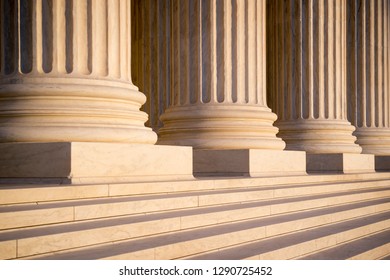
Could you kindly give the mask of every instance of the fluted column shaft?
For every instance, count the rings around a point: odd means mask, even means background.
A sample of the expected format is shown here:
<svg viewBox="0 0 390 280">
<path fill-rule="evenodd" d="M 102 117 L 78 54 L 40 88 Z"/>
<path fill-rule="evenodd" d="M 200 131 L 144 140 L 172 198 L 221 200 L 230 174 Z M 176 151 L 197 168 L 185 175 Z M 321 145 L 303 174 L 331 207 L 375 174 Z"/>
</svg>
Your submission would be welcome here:
<svg viewBox="0 0 390 280">
<path fill-rule="evenodd" d="M 268 62 L 267 71 L 269 84 L 270 106 L 278 116 L 278 120 L 276 124 L 280 130 L 279 136 L 286 142 L 288 150 L 301 150 L 313 153 L 359 153 L 362 149 L 354 143 L 356 139 L 352 134 L 354 127 L 347 121 L 346 88 L 346 0 L 311 0 L 307 1 L 299 0 L 292 1 L 274 0 L 268 0 L 267 5 L 268 18 L 267 27 L 269 38 L 267 42 Z"/>
<path fill-rule="evenodd" d="M 147 60 L 157 63 L 153 58 L 157 51 L 159 59 L 169 56 L 164 61 L 170 64 L 169 73 L 169 81 L 164 68 L 153 78 L 151 84 L 159 85 L 163 84 L 165 88 L 150 87 L 147 95 L 152 96 L 152 100 L 163 91 L 169 89 L 169 108 L 160 116 L 164 126 L 159 130 L 159 144 L 170 144 L 192 146 L 196 148 L 213 149 L 258 148 L 282 150 L 286 144 L 276 136 L 277 130 L 272 124 L 277 118 L 266 105 L 265 54 L 265 0 L 245 0 L 221 1 L 213 0 L 203 1 L 171 0 L 169 10 L 170 16 L 171 32 L 169 36 L 170 52 L 168 53 L 155 42 L 149 41 L 146 47 L 151 53 L 145 55 Z M 165 16 L 168 8 L 156 0 L 152 6 L 149 1 L 138 1 L 145 8 L 156 9 L 159 18 Z M 156 38 L 160 29 L 151 28 L 145 36 Z M 154 17 L 149 17 L 152 25 Z"/>
<path fill-rule="evenodd" d="M 351 121 L 357 128 L 355 134 L 358 140 L 357 143 L 361 145 L 364 153 L 370 153 L 380 155 L 390 155 L 390 121 L 389 54 L 388 46 L 389 34 L 389 12 L 390 4 L 388 0 L 356 0 L 352 1 L 348 1 L 348 44 L 350 51 L 347 56 L 348 64 L 349 117 Z"/>
<path fill-rule="evenodd" d="M 138 110 L 147 98 L 131 82 L 131 51 L 130 44 L 131 36 L 130 3 L 126 0 L 22 0 L 14 1 L 1 1 L 0 88 L 0 142 L 44 142 L 63 141 L 152 143 L 156 142 L 156 136 L 150 129 L 143 127 L 148 115 Z"/>
</svg>

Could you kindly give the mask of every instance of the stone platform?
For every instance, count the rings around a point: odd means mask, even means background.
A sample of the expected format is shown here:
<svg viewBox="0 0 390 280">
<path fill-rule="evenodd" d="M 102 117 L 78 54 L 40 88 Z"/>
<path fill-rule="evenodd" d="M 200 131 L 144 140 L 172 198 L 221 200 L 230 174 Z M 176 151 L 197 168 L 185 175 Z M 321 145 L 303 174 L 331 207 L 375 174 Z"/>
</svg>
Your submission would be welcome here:
<svg viewBox="0 0 390 280">
<path fill-rule="evenodd" d="M 85 183 L 96 183 L 130 181 L 177 180 L 192 179 L 192 148 L 188 147 L 159 146 L 135 144 L 107 143 L 62 142 L 64 143 L 18 143 L 0 144 L 0 182 L 33 183 L 45 182 L 70 184 Z"/>
</svg>

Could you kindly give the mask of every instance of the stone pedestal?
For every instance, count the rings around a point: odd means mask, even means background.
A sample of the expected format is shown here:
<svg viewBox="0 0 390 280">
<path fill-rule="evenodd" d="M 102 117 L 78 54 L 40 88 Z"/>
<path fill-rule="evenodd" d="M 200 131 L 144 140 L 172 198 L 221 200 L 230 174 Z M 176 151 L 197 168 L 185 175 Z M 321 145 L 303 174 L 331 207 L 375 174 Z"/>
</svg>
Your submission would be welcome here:
<svg viewBox="0 0 390 280">
<path fill-rule="evenodd" d="M 354 173 L 375 172 L 375 156 L 366 154 L 349 154 L 345 153 L 335 154 L 336 153 L 328 154 L 310 154 L 308 153 L 306 157 L 307 163 L 307 171 L 310 173 L 321 173 L 325 172 L 336 173 Z"/>
<path fill-rule="evenodd" d="M 306 157 L 305 152 L 295 151 L 280 151 L 251 149 L 243 149 L 239 150 L 194 150 L 194 176 L 249 176 L 253 177 L 266 176 L 274 176 L 301 175 L 306 174 Z"/>
<path fill-rule="evenodd" d="M 56 143 L 12 143 L 0 145 L 0 182 L 31 183 L 52 183 L 75 184 L 144 181 L 185 179 L 192 179 L 192 148 L 188 147 L 158 146 L 120 143 L 102 143 L 64 142 Z"/>
</svg>

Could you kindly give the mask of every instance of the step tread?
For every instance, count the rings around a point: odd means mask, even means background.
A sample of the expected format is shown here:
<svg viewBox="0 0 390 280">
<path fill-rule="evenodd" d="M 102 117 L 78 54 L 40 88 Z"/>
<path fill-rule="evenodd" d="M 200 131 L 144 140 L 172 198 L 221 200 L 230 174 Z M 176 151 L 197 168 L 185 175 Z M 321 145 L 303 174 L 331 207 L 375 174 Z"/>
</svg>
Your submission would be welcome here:
<svg viewBox="0 0 390 280">
<path fill-rule="evenodd" d="M 373 249 L 390 243 L 390 229 L 384 231 L 367 236 L 360 239 L 348 242 L 349 243 L 342 244 L 336 247 L 332 248 L 300 258 L 303 260 L 340 260 L 353 258 L 355 256 L 366 252 Z"/>
<path fill-rule="evenodd" d="M 195 192 L 158 195 L 139 196 L 121 197 L 99 198 L 57 202 L 26 204 L 28 205 L 14 205 L 0 206 L 0 214 L 5 213 L 23 211 L 39 210 L 57 208 L 75 207 L 95 205 L 99 205 L 134 202 L 159 200 L 173 198 L 183 198 L 218 195 L 241 194 L 246 193 L 250 194 L 256 192 L 271 191 L 275 188 L 248 188 L 239 190 L 219 191 Z M 369 187 L 361 189 L 343 190 L 336 192 L 317 194 L 309 194 L 307 197 L 317 195 L 330 196 L 359 193 L 378 192 L 390 190 L 390 185 L 387 187 Z M 292 187 L 284 187 L 288 189 Z M 270 199 L 268 196 L 266 199 Z M 252 200 L 258 200 L 257 198 Z"/>
<path fill-rule="evenodd" d="M 58 234 L 76 231 L 81 231 L 116 226 L 128 224 L 129 225 L 136 223 L 160 220 L 168 219 L 178 217 L 185 217 L 237 210 L 250 210 L 257 207 L 282 204 L 288 202 L 298 202 L 305 201 L 297 198 L 291 199 L 292 198 L 274 201 L 268 201 L 252 203 L 247 203 L 200 208 L 179 210 L 162 213 L 151 213 L 139 215 L 113 217 L 105 219 L 81 221 L 77 222 L 71 222 L 60 224 L 45 226 L 38 226 L 34 228 L 7 230 L 0 231 L 0 241 L 15 240 L 19 239 Z M 369 206 L 390 203 L 390 197 L 373 200 L 351 203 L 345 205 L 331 206 L 324 209 L 311 210 L 314 213 L 329 213 L 361 208 Z M 266 215 L 260 218 L 269 218 L 271 214 Z M 304 210 L 306 212 L 310 210 Z"/>
<path fill-rule="evenodd" d="M 121 184 L 98 185 L 66 186 L 50 186 L 36 187 L 30 186 L 25 188 L 15 187 L 16 189 L 8 187 L 0 187 L 0 209 L 10 207 L 28 207 L 35 204 L 40 205 L 62 203 L 66 206 L 74 203 L 81 204 L 99 200 L 103 203 L 108 202 L 112 199 L 122 199 L 130 198 L 135 200 L 150 197 L 154 197 L 172 195 L 178 195 L 178 197 L 192 193 L 193 195 L 212 194 L 235 192 L 257 191 L 276 190 L 278 189 L 283 190 L 316 187 L 324 185 L 329 186 L 363 184 L 378 183 L 390 185 L 390 177 L 368 178 L 360 178 L 360 180 L 338 180 L 328 182 L 318 181 L 309 176 L 301 176 L 310 182 L 295 183 L 287 181 L 282 184 L 272 182 L 285 177 L 271 177 L 269 183 L 263 178 L 230 179 L 233 181 L 246 182 L 248 185 L 242 184 L 238 187 L 227 180 L 217 180 L 206 182 L 201 180 L 191 181 L 177 181 L 172 183 L 184 187 L 180 190 L 179 186 L 176 191 L 170 191 L 168 184 L 166 190 L 155 193 L 149 193 L 141 191 L 125 193 L 121 193 L 112 189 L 120 189 L 122 185 L 124 189 L 133 187 L 132 184 L 125 185 Z M 14 194 L 23 190 L 27 190 L 24 195 L 28 201 L 18 200 L 12 204 L 12 197 L 19 197 Z M 211 184 L 209 188 L 186 190 L 186 184 L 195 184 L 206 185 Z M 46 199 L 50 194 L 51 189 L 60 195 L 55 200 Z M 34 189 L 45 193 L 30 193 Z M 169 182 L 157 182 L 155 184 L 166 184 Z M 227 184 L 223 189 L 223 182 Z M 16 211 L 19 208 L 10 208 Z M 81 197 L 85 192 L 85 198 Z M 258 184 L 255 183 L 261 179 Z M 66 197 L 61 200 L 60 197 Z M 310 177 L 310 180 L 305 178 Z M 153 184 L 148 187 L 153 187 Z M 88 193 L 88 188 L 91 193 Z"/>
<path fill-rule="evenodd" d="M 198 255 L 187 259 L 198 260 L 214 260 L 219 259 L 224 260 L 245 259 L 271 252 L 304 242 L 318 239 L 357 228 L 366 225 L 389 219 L 390 211 L 377 214 L 358 218 L 346 221 L 314 228 L 271 238 L 257 241 L 249 242 L 249 243 L 213 252 Z"/>
<path fill-rule="evenodd" d="M 185 242 L 233 232 L 244 231 L 249 229 L 265 227 L 271 225 L 279 224 L 285 222 L 298 221 L 303 218 L 314 217 L 319 215 L 318 210 L 301 213 L 289 214 L 280 216 L 242 222 L 184 231 L 133 240 L 120 242 L 109 245 L 104 245 L 73 252 L 65 252 L 43 257 L 37 259 L 89 259 L 93 256 L 94 259 L 105 258 L 113 255 L 142 250 L 151 249 L 181 242 Z M 296 236 L 291 235 L 287 238 L 283 235 L 278 242 L 269 242 L 269 240 L 263 240 L 259 242 L 267 242 L 269 248 L 290 244 L 292 242 L 301 242 L 310 238 L 315 238 L 318 236 L 324 236 L 336 231 L 342 231 L 377 222 L 390 219 L 390 212 L 376 214 L 321 227 L 321 230 L 309 230 L 303 233 L 299 232 Z M 334 209 L 327 209 L 323 211 L 328 213 L 334 211 Z M 252 243 L 249 248 L 253 248 Z"/>
</svg>

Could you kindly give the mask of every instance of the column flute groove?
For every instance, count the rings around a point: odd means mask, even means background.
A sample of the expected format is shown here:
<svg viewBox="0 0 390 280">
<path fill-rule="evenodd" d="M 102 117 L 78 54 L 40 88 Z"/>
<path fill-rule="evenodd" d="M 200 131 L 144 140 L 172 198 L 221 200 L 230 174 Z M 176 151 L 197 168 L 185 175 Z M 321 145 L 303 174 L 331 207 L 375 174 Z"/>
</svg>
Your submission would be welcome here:
<svg viewBox="0 0 390 280">
<path fill-rule="evenodd" d="M 54 0 L 20 1 L 4 0 L 1 4 L 1 41 L 0 52 L 2 65 L 0 79 L 0 143 L 15 142 L 116 142 L 154 144 L 157 139 L 156 133 L 143 125 L 148 116 L 139 110 L 146 98 L 131 81 L 131 73 L 128 69 L 127 77 L 120 77 L 119 72 L 121 61 L 130 63 L 130 52 L 119 52 L 119 35 L 121 22 L 125 29 L 130 30 L 130 11 L 119 12 L 119 0 L 76 0 Z M 130 45 L 130 36 L 127 37 L 128 43 Z"/>
<path fill-rule="evenodd" d="M 347 119 L 346 112 L 346 45 L 343 37 L 346 33 L 346 0 L 293 1 L 271 0 L 267 2 L 267 22 L 268 28 L 273 34 L 270 38 L 273 42 L 267 42 L 269 95 L 273 99 L 284 100 L 288 102 L 271 102 L 271 108 L 280 117 L 275 124 L 280 130 L 279 135 L 286 143 L 286 149 L 303 151 L 320 154 L 331 153 L 360 153 L 361 149 L 355 142 L 356 138 L 352 134 L 354 128 Z"/>
<path fill-rule="evenodd" d="M 163 125 L 159 130 L 159 144 L 192 146 L 201 149 L 247 149 L 252 148 L 282 150 L 286 144 L 276 136 L 277 128 L 273 126 L 276 116 L 266 105 L 265 79 L 265 0 L 206 1 L 202 0 L 171 0 L 170 18 L 172 34 L 166 41 L 170 45 L 172 62 L 170 70 L 170 103 L 162 115 L 160 110 L 152 113 L 159 117 Z M 147 2 L 134 0 L 136 6 L 146 9 Z M 151 99 L 159 95 L 158 91 L 145 92 Z M 144 38 L 157 36 L 152 29 L 150 34 L 142 34 Z M 143 53 L 141 56 L 145 59 L 154 54 Z M 159 17 L 167 10 L 158 8 Z M 167 54 L 159 52 L 162 57 Z M 159 76 L 164 74 L 159 71 Z M 149 42 L 148 38 L 143 42 Z"/>
<path fill-rule="evenodd" d="M 356 0 L 354 1 L 348 1 L 348 42 L 352 47 L 353 52 L 348 55 L 348 102 L 350 105 L 348 108 L 348 115 L 352 123 L 357 128 L 355 134 L 357 138 L 357 142 L 363 149 L 363 153 L 379 155 L 390 155 L 389 96 L 389 51 L 388 47 L 389 31 L 389 11 L 389 0 L 379 0 L 375 1 L 363 0 Z"/>
</svg>

